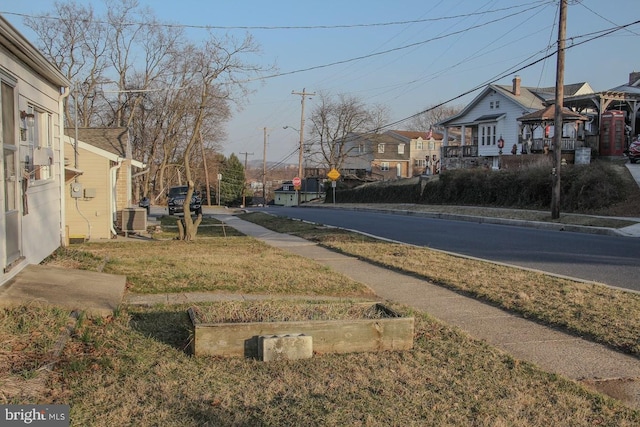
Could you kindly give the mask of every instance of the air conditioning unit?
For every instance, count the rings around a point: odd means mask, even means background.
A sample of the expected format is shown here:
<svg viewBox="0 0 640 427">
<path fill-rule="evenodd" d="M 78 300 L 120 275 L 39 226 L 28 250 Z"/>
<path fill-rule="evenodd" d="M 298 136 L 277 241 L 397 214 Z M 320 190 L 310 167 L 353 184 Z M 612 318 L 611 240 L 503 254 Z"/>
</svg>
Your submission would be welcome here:
<svg viewBox="0 0 640 427">
<path fill-rule="evenodd" d="M 126 208 L 117 213 L 117 220 L 118 228 L 126 234 L 130 232 L 143 232 L 147 230 L 147 212 L 145 208 Z"/>
</svg>

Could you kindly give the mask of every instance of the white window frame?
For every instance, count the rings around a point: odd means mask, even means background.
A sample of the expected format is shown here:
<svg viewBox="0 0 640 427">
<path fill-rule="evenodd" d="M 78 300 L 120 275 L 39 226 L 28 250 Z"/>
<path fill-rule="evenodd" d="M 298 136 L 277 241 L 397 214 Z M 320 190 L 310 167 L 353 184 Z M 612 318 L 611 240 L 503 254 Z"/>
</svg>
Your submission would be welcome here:
<svg viewBox="0 0 640 427">
<path fill-rule="evenodd" d="M 423 141 L 422 139 L 418 139 L 416 142 L 416 149 L 419 150 L 423 150 Z"/>
<path fill-rule="evenodd" d="M 383 143 L 379 143 L 378 146 L 378 153 L 384 153 L 385 151 L 385 144 Z"/>
<path fill-rule="evenodd" d="M 485 146 L 496 145 L 496 125 L 494 124 L 479 125 L 480 141 L 480 145 Z"/>
<path fill-rule="evenodd" d="M 380 166 L 381 171 L 389 171 L 389 162 L 382 162 L 381 161 Z"/>
<path fill-rule="evenodd" d="M 398 144 L 398 154 L 404 154 L 405 150 L 405 144 L 401 143 L 402 144 Z"/>
<path fill-rule="evenodd" d="M 34 105 L 28 105 L 26 112 L 34 115 L 34 126 L 26 126 L 25 122 L 20 125 L 26 127 L 26 141 L 20 140 L 20 161 L 22 170 L 34 183 L 47 181 L 53 179 L 52 166 L 48 165 L 34 165 L 34 154 L 37 149 L 43 149 L 52 150 L 53 145 L 52 136 L 52 114 L 46 111 L 38 110 Z"/>
</svg>

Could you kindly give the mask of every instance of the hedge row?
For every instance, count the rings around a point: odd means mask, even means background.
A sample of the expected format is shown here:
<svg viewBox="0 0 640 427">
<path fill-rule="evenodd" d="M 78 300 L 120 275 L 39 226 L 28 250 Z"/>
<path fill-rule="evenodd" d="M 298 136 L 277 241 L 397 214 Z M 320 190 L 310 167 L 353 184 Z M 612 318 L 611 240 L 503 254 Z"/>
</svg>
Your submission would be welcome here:
<svg viewBox="0 0 640 427">
<path fill-rule="evenodd" d="M 444 171 L 438 178 L 427 181 L 422 189 L 420 182 L 403 185 L 365 185 L 351 189 L 337 189 L 336 194 L 336 201 L 342 203 L 403 203 L 448 204 L 507 207 L 537 209 L 549 209 L 551 203 L 552 177 L 549 166 L 540 165 L 518 170 L 493 171 L 482 169 Z M 625 199 L 627 195 L 624 180 L 613 165 L 601 162 L 595 162 L 589 165 L 564 165 L 561 170 L 561 207 L 562 211 L 585 212 L 608 207 Z M 327 201 L 332 201 L 332 190 L 327 195 Z"/>
</svg>

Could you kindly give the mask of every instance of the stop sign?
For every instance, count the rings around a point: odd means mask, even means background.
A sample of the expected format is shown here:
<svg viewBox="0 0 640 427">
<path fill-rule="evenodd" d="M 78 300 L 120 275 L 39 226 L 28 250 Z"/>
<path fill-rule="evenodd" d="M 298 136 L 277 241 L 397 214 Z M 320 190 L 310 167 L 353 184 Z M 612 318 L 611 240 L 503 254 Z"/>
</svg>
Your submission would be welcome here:
<svg viewBox="0 0 640 427">
<path fill-rule="evenodd" d="M 299 177 L 294 177 L 292 182 L 295 187 L 297 187 L 301 186 L 301 178 Z"/>
</svg>

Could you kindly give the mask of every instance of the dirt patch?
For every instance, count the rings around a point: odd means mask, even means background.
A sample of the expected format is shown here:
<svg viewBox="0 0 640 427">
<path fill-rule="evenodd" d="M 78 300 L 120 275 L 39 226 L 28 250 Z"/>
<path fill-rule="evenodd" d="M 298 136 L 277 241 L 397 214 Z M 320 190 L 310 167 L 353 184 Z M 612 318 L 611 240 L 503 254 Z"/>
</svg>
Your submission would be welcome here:
<svg viewBox="0 0 640 427">
<path fill-rule="evenodd" d="M 614 398 L 623 402 L 627 405 L 635 409 L 640 409 L 640 379 L 610 379 L 606 380 L 584 380 L 580 382 L 590 388 Z"/>
</svg>

